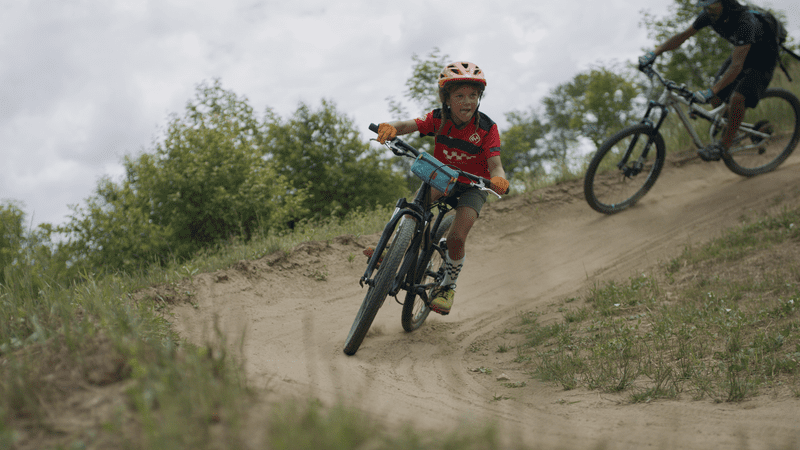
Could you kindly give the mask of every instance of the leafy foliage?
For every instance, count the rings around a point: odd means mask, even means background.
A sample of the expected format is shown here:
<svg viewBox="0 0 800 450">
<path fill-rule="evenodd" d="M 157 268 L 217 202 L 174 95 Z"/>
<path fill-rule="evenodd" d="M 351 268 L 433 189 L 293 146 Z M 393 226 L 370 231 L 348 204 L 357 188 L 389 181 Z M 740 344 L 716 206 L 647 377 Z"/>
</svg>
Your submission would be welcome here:
<svg viewBox="0 0 800 450">
<path fill-rule="evenodd" d="M 267 146 L 271 160 L 275 165 L 277 173 L 287 180 L 290 195 L 301 192 L 306 194 L 299 203 L 308 214 L 303 216 L 316 220 L 333 215 L 341 216 L 357 208 L 369 208 L 395 201 L 403 192 L 401 176 L 391 170 L 390 163 L 363 142 L 351 119 L 339 113 L 332 102 L 324 100 L 317 111 L 302 103 L 290 120 L 284 120 L 270 113 L 267 136 Z"/>
<path fill-rule="evenodd" d="M 576 75 L 570 82 L 560 85 L 544 99 L 545 111 L 548 122 L 548 130 L 556 141 L 562 141 L 565 148 L 567 142 L 575 140 L 579 137 L 588 138 L 598 147 L 611 133 L 628 124 L 635 110 L 634 99 L 639 95 L 634 83 L 624 76 L 605 68 L 598 68 Z"/>
<path fill-rule="evenodd" d="M 35 229 L 30 230 L 25 227 L 25 214 L 20 205 L 10 201 L 0 204 L 0 285 L 20 291 L 24 291 L 35 297 L 43 286 L 62 275 L 67 269 L 64 255 L 53 250 L 52 238 L 53 228 L 48 224 L 41 225 Z"/>
<path fill-rule="evenodd" d="M 506 118 L 510 125 L 509 129 L 505 130 L 501 135 L 503 168 L 510 175 L 517 173 L 526 172 L 541 176 L 544 172 L 543 162 L 551 156 L 537 151 L 546 132 L 545 127 L 536 110 L 532 109 L 526 112 L 513 111 L 506 114 Z"/>
<path fill-rule="evenodd" d="M 450 60 L 449 54 L 441 54 L 439 47 L 434 47 L 428 55 L 421 57 L 416 54 L 412 54 L 412 74 L 406 81 L 407 92 L 403 95 L 418 107 L 421 114 L 441 106 L 438 94 L 438 77 L 444 67 Z M 389 96 L 390 109 L 397 120 L 402 120 L 407 118 L 409 114 L 401 103 Z"/>
<path fill-rule="evenodd" d="M 135 186 L 138 196 L 151 206 L 150 213 L 153 221 L 170 229 L 170 233 L 180 242 L 198 244 L 203 247 L 237 235 L 248 239 L 260 228 L 278 226 L 304 213 L 298 206 L 304 192 L 298 191 L 292 196 L 287 195 L 287 181 L 275 171 L 265 152 L 263 127 L 254 116 L 252 109 L 244 98 L 237 98 L 233 92 L 223 90 L 218 81 L 211 85 L 200 85 L 196 100 L 188 104 L 185 118 L 173 117 L 165 141 L 157 145 L 153 154 L 144 154 L 137 161 L 127 160 L 128 180 Z"/>
<path fill-rule="evenodd" d="M 172 115 L 162 143 L 157 141 L 152 151 L 124 159 L 126 174 L 120 183 L 104 178 L 83 207 L 75 206 L 69 222 L 58 229 L 69 237 L 65 247 L 73 265 L 96 269 L 129 271 L 154 263 L 163 264 L 171 258 L 183 259 L 198 251 L 235 239 L 250 240 L 253 236 L 290 227 L 301 220 L 325 218 L 333 214 L 339 216 L 357 208 L 371 208 L 394 201 L 402 192 L 402 183 L 384 159 L 362 142 L 351 120 L 338 112 L 332 103 L 324 100 L 319 111 L 301 103 L 295 115 L 286 121 L 268 109 L 263 119 L 257 118 L 247 100 L 224 88 L 218 80 L 198 86 L 195 98 L 188 102 L 183 116 Z"/>
<path fill-rule="evenodd" d="M 222 88 L 219 81 L 198 86 L 195 100 L 187 103 L 185 117 L 172 116 L 163 142 L 155 144 L 154 152 L 125 158 L 126 177 L 118 184 L 108 179 L 100 180 L 94 195 L 87 199 L 85 207 L 74 207 L 70 222 L 59 229 L 70 237 L 68 245 L 75 261 L 94 268 L 104 267 L 108 270 L 130 270 L 155 261 L 162 263 L 171 257 L 183 258 L 198 250 L 238 236 L 247 239 L 262 229 L 281 226 L 290 220 L 302 216 L 303 189 L 296 190 L 290 196 L 287 181 L 273 169 L 274 165 L 265 154 L 263 125 L 256 119 L 247 101 Z"/>
<path fill-rule="evenodd" d="M 4 204 L 0 204 L 0 284 L 4 283 L 5 279 L 5 271 L 18 259 L 22 244 L 24 227 L 24 213 L 19 206 L 11 202 L 8 202 Z"/>
<path fill-rule="evenodd" d="M 531 109 L 527 112 L 512 112 L 505 115 L 511 126 L 502 133 L 504 166 L 509 173 L 526 172 L 542 175 L 547 164 L 563 165 L 579 145 L 581 139 L 588 139 L 597 147 L 612 132 L 629 123 L 636 109 L 639 92 L 634 82 L 628 77 L 610 69 L 600 67 L 578 74 L 569 82 L 559 85 L 544 98 L 542 110 Z"/>
</svg>

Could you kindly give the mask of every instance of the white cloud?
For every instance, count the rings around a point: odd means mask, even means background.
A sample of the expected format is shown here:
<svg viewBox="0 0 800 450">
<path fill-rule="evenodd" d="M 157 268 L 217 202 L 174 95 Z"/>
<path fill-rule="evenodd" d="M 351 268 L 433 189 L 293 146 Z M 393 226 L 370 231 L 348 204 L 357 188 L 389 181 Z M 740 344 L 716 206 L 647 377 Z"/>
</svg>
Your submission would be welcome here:
<svg viewBox="0 0 800 450">
<path fill-rule="evenodd" d="M 639 26 L 642 8 L 651 8 L 658 16 L 667 12 L 664 0 L 628 0 L 552 2 L 461 0 L 457 4 L 416 0 L 401 3 L 378 0 L 305 0 L 301 2 L 242 0 L 219 2 L 203 0 L 96 0 L 53 2 L 25 0 L 0 5 L 0 141 L 3 149 L 0 167 L 0 198 L 21 200 L 37 222 L 61 223 L 69 211 L 66 205 L 80 203 L 92 193 L 100 176 L 121 177 L 120 157 L 146 149 L 166 125 L 169 113 L 181 113 L 199 83 L 219 77 L 225 87 L 248 99 L 259 113 L 269 106 L 283 116 L 293 113 L 300 101 L 316 106 L 322 97 L 334 100 L 339 110 L 354 118 L 365 134 L 368 123 L 389 119 L 386 96 L 402 97 L 413 54 L 426 55 L 434 46 L 455 59 L 476 61 L 486 72 L 490 82 L 482 109 L 502 125 L 506 112 L 534 107 L 549 90 L 600 60 L 632 62 L 644 46 L 653 44 Z M 797 0 L 773 0 L 772 6 L 788 12 L 790 34 L 800 38 Z"/>
</svg>

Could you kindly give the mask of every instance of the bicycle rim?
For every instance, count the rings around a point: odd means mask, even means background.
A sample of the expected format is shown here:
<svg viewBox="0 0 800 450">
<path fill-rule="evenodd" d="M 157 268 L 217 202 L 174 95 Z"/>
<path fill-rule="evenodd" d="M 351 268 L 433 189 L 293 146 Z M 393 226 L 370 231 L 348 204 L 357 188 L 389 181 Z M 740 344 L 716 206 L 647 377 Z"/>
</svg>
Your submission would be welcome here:
<svg viewBox="0 0 800 450">
<path fill-rule="evenodd" d="M 612 214 L 628 208 L 636 203 L 654 184 L 663 166 L 665 158 L 665 145 L 662 137 L 649 125 L 639 124 L 624 129 L 612 136 L 601 145 L 588 166 L 584 181 L 584 192 L 587 203 L 596 211 L 607 214 Z M 625 164 L 620 168 L 620 163 L 631 145 L 632 150 Z M 652 142 L 645 158 L 643 152 L 648 143 Z"/>
<path fill-rule="evenodd" d="M 733 144 L 724 160 L 727 167 L 733 172 L 743 176 L 753 176 L 773 170 L 786 160 L 796 146 L 800 137 L 800 103 L 794 95 L 784 89 L 768 89 L 755 108 L 746 108 L 744 118 Z"/>
<path fill-rule="evenodd" d="M 411 240 L 416 224 L 414 220 L 406 218 L 395 232 L 394 238 L 386 253 L 375 277 L 375 283 L 369 289 L 358 311 L 345 342 L 344 353 L 348 355 L 354 355 L 362 343 L 379 309 L 385 301 L 391 286 L 397 276 L 399 267 Z"/>
<path fill-rule="evenodd" d="M 424 322 L 430 313 L 430 309 L 423 299 L 416 295 L 413 290 L 409 290 L 406 295 L 403 305 L 401 320 L 402 325 L 405 331 L 410 332 L 419 328 Z M 415 274 L 415 284 L 425 284 L 437 281 L 443 273 L 444 261 L 439 253 L 434 251 L 429 259 L 420 258 Z M 432 242 L 438 243 L 450 228 L 454 220 L 454 216 L 447 216 L 442 221 L 439 227 L 434 233 L 432 237 Z"/>
</svg>

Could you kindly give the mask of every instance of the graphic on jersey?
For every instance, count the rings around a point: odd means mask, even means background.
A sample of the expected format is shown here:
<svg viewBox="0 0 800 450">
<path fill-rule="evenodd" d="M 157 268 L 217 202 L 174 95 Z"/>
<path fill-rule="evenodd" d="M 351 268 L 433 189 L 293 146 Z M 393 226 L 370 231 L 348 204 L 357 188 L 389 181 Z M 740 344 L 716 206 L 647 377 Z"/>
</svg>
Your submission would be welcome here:
<svg viewBox="0 0 800 450">
<path fill-rule="evenodd" d="M 455 159 L 455 160 L 460 161 L 469 160 L 473 159 L 477 157 L 476 155 L 472 155 L 464 154 L 460 152 L 456 151 L 448 151 L 447 149 L 443 149 L 443 153 L 447 160 L 451 161 Z"/>
</svg>

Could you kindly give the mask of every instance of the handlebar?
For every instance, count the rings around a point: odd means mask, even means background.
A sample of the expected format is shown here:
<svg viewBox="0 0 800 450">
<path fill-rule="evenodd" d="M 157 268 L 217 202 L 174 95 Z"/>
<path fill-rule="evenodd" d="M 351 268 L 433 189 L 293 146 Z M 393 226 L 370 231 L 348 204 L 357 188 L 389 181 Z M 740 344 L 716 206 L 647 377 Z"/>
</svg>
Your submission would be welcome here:
<svg viewBox="0 0 800 450">
<path fill-rule="evenodd" d="M 392 151 L 395 155 L 416 158 L 420 155 L 420 151 L 408 144 L 398 137 L 395 137 L 393 140 L 387 141 L 383 144 Z M 480 188 L 478 189 L 489 191 L 496 195 L 500 199 L 500 195 L 493 190 L 491 181 L 483 177 L 477 176 L 453 167 L 450 167 L 461 175 L 471 180 L 471 183 L 461 183 Z M 368 128 L 373 132 L 378 133 L 378 125 L 371 123 Z"/>
<path fill-rule="evenodd" d="M 655 70 L 651 64 L 638 69 L 641 71 L 651 79 L 655 76 L 658 80 L 666 89 L 679 95 L 691 103 L 694 103 L 694 93 L 687 88 L 685 84 L 679 84 L 671 80 L 666 79 L 659 73 Z"/>
<path fill-rule="evenodd" d="M 395 155 L 400 156 L 407 156 L 406 153 L 410 153 L 415 158 L 419 155 L 419 151 L 398 138 L 394 139 L 383 144 L 388 147 Z M 377 134 L 378 132 L 378 125 L 372 123 L 368 126 L 370 130 Z"/>
</svg>

